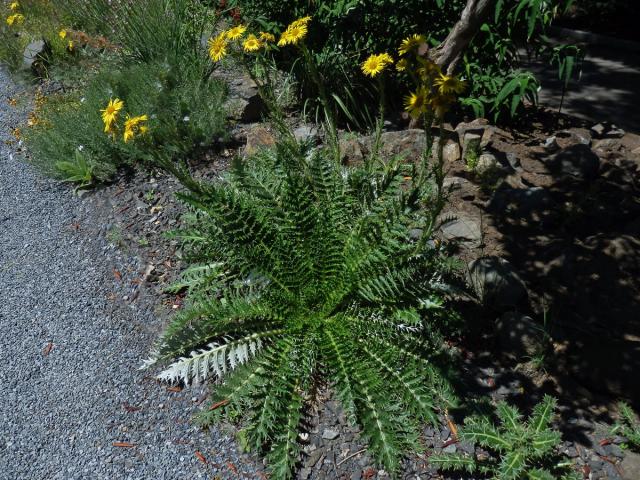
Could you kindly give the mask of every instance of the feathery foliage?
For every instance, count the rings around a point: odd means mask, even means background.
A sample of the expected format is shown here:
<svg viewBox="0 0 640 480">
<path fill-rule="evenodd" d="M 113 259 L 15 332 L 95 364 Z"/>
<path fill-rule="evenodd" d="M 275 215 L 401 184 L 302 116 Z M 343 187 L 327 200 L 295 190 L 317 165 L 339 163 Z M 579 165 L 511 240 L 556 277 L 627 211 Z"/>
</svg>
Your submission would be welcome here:
<svg viewBox="0 0 640 480">
<path fill-rule="evenodd" d="M 504 402 L 498 403 L 496 409 L 499 424 L 495 425 L 487 417 L 472 417 L 465 420 L 465 426 L 459 433 L 459 438 L 480 446 L 488 451 L 489 455 L 484 460 L 458 453 L 432 455 L 429 460 L 433 464 L 444 470 L 466 471 L 470 473 L 478 473 L 503 480 L 546 479 L 575 479 L 580 478 L 570 467 L 572 463 L 558 460 L 556 449 L 561 440 L 560 433 L 550 427 L 556 405 L 555 399 L 546 395 L 543 400 L 535 406 L 531 415 L 526 421 L 517 408 Z"/>
<path fill-rule="evenodd" d="M 449 314 L 442 306 L 448 287 L 444 280 L 450 265 L 430 239 L 437 212 L 436 191 L 421 167 L 400 162 L 367 162 L 364 166 L 347 168 L 337 164 L 330 149 L 315 149 L 285 138 L 272 150 L 265 150 L 246 161 L 236 161 L 228 175 L 215 183 L 203 184 L 183 179 L 191 193 L 181 196 L 193 209 L 190 228 L 180 233 L 187 258 L 197 265 L 186 272 L 181 287 L 189 288 L 190 305 L 174 319 L 161 338 L 149 363 L 169 362 L 159 377 L 167 381 L 188 383 L 214 379 L 222 384 L 213 389 L 212 406 L 200 416 L 205 425 L 223 416 L 245 419 L 247 444 L 267 455 L 273 479 L 291 478 L 300 453 L 298 437 L 307 408 L 322 381 L 331 383 L 351 422 L 359 424 L 373 454 L 388 471 L 396 472 L 402 452 L 416 447 L 420 422 L 436 420 L 437 406 L 450 404 L 454 398 L 438 363 L 444 364 L 440 328 Z M 415 227 L 425 228 L 423 238 L 412 241 L 408 232 Z"/>
<path fill-rule="evenodd" d="M 629 405 L 624 402 L 619 402 L 618 406 L 620 417 L 612 429 L 612 433 L 624 436 L 632 447 L 637 450 L 640 450 L 640 422 Z"/>
</svg>

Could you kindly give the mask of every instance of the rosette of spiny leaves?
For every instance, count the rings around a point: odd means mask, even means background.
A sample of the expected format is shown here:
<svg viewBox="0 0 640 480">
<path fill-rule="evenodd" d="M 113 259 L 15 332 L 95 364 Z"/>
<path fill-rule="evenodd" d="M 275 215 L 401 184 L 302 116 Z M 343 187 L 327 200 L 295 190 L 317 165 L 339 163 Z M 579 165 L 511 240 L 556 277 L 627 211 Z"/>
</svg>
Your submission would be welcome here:
<svg viewBox="0 0 640 480">
<path fill-rule="evenodd" d="M 640 422 L 637 418 L 632 409 L 626 402 L 619 402 L 618 406 L 620 417 L 612 429 L 612 433 L 624 436 L 635 450 L 640 450 Z"/>
<path fill-rule="evenodd" d="M 264 151 L 246 161 L 236 161 L 228 175 L 211 184 L 190 184 L 191 193 L 181 196 L 192 208 L 190 229 L 181 233 L 186 257 L 194 264 L 185 281 L 192 302 L 169 324 L 148 364 L 170 363 L 158 378 L 171 382 L 215 380 L 210 407 L 200 415 L 205 424 L 226 416 L 243 421 L 247 445 L 267 455 L 273 478 L 284 479 L 292 476 L 300 456 L 300 433 L 319 387 L 328 383 L 342 404 L 349 420 L 359 425 L 372 453 L 390 473 L 397 470 L 401 453 L 416 447 L 421 423 L 437 421 L 436 412 L 454 399 L 443 371 L 447 366 L 438 326 L 444 324 L 450 316 L 442 301 L 449 288 L 444 280 L 450 266 L 429 237 L 430 227 L 425 227 L 423 238 L 411 241 L 410 229 L 431 224 L 438 212 L 428 211 L 433 192 L 416 167 L 397 161 L 370 163 L 357 169 L 337 165 L 331 152 L 284 141 L 271 150 Z"/>
<path fill-rule="evenodd" d="M 432 454 L 429 458 L 430 463 L 443 470 L 467 471 L 472 474 L 480 474 L 488 478 L 504 480 L 578 480 L 582 477 L 571 469 L 572 463 L 563 459 L 558 462 L 557 448 L 561 441 L 561 433 L 551 428 L 557 401 L 552 396 L 545 396 L 541 402 L 534 407 L 532 414 L 528 419 L 524 419 L 518 409 L 503 401 L 497 404 L 496 413 L 499 423 L 495 424 L 487 417 L 471 417 L 465 420 L 465 426 L 458 432 L 458 438 L 462 441 L 467 441 L 486 450 L 487 454 L 477 457 L 459 453 Z"/>
</svg>

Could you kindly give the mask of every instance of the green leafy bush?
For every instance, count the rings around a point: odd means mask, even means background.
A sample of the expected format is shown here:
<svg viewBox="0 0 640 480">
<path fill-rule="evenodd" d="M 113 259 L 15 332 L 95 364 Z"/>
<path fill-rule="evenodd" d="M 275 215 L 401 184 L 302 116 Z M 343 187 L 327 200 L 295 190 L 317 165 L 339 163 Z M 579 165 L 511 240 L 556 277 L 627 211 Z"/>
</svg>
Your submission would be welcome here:
<svg viewBox="0 0 640 480">
<path fill-rule="evenodd" d="M 118 167 L 129 165 L 147 158 L 158 150 L 166 150 L 177 156 L 183 156 L 203 145 L 209 144 L 225 134 L 225 113 L 223 107 L 225 95 L 225 86 L 219 82 L 202 78 L 195 72 L 182 71 L 179 75 L 167 63 L 142 63 L 119 70 L 113 70 L 108 66 L 94 77 L 85 89 L 49 99 L 37 114 L 38 124 L 26 132 L 25 139 L 32 154 L 32 160 L 45 171 L 56 176 L 65 178 L 66 174 L 59 167 L 74 159 L 77 151 L 81 149 L 83 157 L 92 170 L 95 180 L 102 181 L 109 179 Z M 121 98 L 126 104 L 121 116 L 126 112 L 131 116 L 147 114 L 149 133 L 125 144 L 121 135 L 115 136 L 105 133 L 100 112 L 112 98 Z"/>
<path fill-rule="evenodd" d="M 629 405 L 624 402 L 620 402 L 618 405 L 620 417 L 612 429 L 612 433 L 621 435 L 625 437 L 634 449 L 640 450 L 640 422 Z"/>
<path fill-rule="evenodd" d="M 290 478 L 300 452 L 298 436 L 304 422 L 306 408 L 314 402 L 319 387 L 329 380 L 350 421 L 359 424 L 373 454 L 390 471 L 396 471 L 402 451 L 417 448 L 417 437 L 422 421 L 436 421 L 437 408 L 453 401 L 447 381 L 437 365 L 442 353 L 441 328 L 446 327 L 450 312 L 442 306 L 448 262 L 430 241 L 432 223 L 438 214 L 437 194 L 419 168 L 397 160 L 384 164 L 375 159 L 358 168 L 344 168 L 336 162 L 331 149 L 311 149 L 292 140 L 281 140 L 274 149 L 263 151 L 245 161 L 237 160 L 225 178 L 212 184 L 199 184 L 179 173 L 191 192 L 180 197 L 194 208 L 191 228 L 180 233 L 188 260 L 197 266 L 188 270 L 181 286 L 187 286 L 191 304 L 174 319 L 160 340 L 149 364 L 171 363 L 158 378 L 173 382 L 201 381 L 211 378 L 224 382 L 212 391 L 212 407 L 201 415 L 205 424 L 224 416 L 244 419 L 247 444 L 267 455 L 275 479 Z M 411 242 L 409 232 L 413 227 L 424 227 L 424 236 Z"/>
<path fill-rule="evenodd" d="M 486 449 L 488 454 L 482 459 L 460 453 L 434 454 L 429 457 L 430 463 L 444 470 L 466 471 L 470 473 L 478 473 L 503 480 L 551 480 L 555 479 L 574 480 L 581 478 L 571 467 L 571 461 L 557 461 L 558 457 L 556 450 L 561 440 L 560 433 L 550 427 L 557 402 L 551 396 L 545 396 L 541 403 L 536 406 L 528 420 L 524 420 L 518 409 L 504 402 L 498 403 L 496 411 L 500 423 L 496 426 L 488 417 L 471 417 L 465 420 L 465 426 L 458 434 L 459 440 L 471 442 Z"/>
</svg>

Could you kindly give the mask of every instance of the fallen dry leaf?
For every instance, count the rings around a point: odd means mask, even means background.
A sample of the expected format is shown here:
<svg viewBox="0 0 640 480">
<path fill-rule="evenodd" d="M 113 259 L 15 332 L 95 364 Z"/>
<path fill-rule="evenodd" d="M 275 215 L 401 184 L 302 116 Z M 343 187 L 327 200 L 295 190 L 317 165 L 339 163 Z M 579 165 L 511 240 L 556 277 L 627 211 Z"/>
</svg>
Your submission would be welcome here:
<svg viewBox="0 0 640 480">
<path fill-rule="evenodd" d="M 122 279 L 122 274 L 115 268 L 113 268 L 113 273 L 115 278 L 119 281 L 123 280 Z"/>
<path fill-rule="evenodd" d="M 226 464 L 229 469 L 230 470 L 236 475 L 238 475 L 238 471 L 235 465 L 231 462 L 227 462 Z"/>
<path fill-rule="evenodd" d="M 172 387 L 167 387 L 167 391 L 177 393 L 182 391 L 182 388 L 178 386 L 174 386 Z"/>
<path fill-rule="evenodd" d="M 195 454 L 199 461 L 206 465 L 208 462 L 206 458 L 200 451 L 196 451 Z"/>
<path fill-rule="evenodd" d="M 132 413 L 141 410 L 141 407 L 137 407 L 129 405 L 128 403 L 124 403 L 123 406 L 123 407 L 127 412 Z"/>
<path fill-rule="evenodd" d="M 48 343 L 44 348 L 42 352 L 42 353 L 44 356 L 48 356 L 52 350 L 54 346 L 53 342 L 48 342 Z"/>
<path fill-rule="evenodd" d="M 229 400 L 225 399 L 225 400 L 220 401 L 213 404 L 211 406 L 209 409 L 211 411 L 216 410 L 216 409 L 226 405 L 229 403 Z"/>
<path fill-rule="evenodd" d="M 135 444 L 128 442 L 114 442 L 111 444 L 115 447 L 124 448 L 135 448 L 136 446 Z"/>
</svg>

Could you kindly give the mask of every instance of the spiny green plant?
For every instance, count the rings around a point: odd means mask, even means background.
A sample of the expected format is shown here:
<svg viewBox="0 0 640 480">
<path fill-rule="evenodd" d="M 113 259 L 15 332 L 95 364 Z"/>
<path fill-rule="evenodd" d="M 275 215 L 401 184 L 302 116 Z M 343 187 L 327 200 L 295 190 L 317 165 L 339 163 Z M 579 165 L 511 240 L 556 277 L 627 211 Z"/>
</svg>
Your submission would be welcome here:
<svg viewBox="0 0 640 480">
<path fill-rule="evenodd" d="M 481 459 L 461 453 L 452 453 L 435 454 L 429 457 L 430 463 L 444 470 L 466 471 L 472 474 L 478 473 L 488 477 L 503 480 L 551 480 L 555 479 L 576 480 L 580 477 L 571 468 L 571 461 L 557 461 L 556 449 L 561 441 L 561 434 L 550 426 L 553 419 L 556 403 L 554 397 L 546 396 L 535 408 L 528 420 L 524 420 L 518 409 L 504 402 L 497 403 L 496 413 L 500 423 L 496 426 L 488 417 L 471 417 L 465 420 L 465 426 L 459 432 L 459 439 L 479 445 L 487 450 L 488 455 Z"/>
<path fill-rule="evenodd" d="M 629 405 L 624 402 L 619 402 L 618 406 L 620 417 L 612 429 L 612 433 L 621 435 L 625 437 L 634 449 L 640 450 L 640 422 Z"/>
<path fill-rule="evenodd" d="M 222 383 L 213 389 L 210 408 L 200 415 L 205 425 L 223 417 L 245 420 L 244 436 L 251 447 L 266 454 L 274 479 L 290 479 L 300 455 L 299 437 L 308 407 L 315 401 L 317 390 L 328 382 L 342 404 L 350 422 L 359 424 L 373 454 L 389 472 L 397 471 L 402 452 L 418 447 L 418 432 L 423 421 L 437 422 L 438 408 L 453 403 L 453 395 L 446 379 L 446 360 L 440 330 L 450 314 L 443 305 L 449 262 L 429 240 L 440 203 L 424 166 L 408 165 L 398 159 L 388 162 L 368 161 L 361 167 L 342 167 L 329 149 L 314 149 L 289 139 L 245 161 L 237 160 L 226 177 L 214 183 L 198 183 L 167 162 L 191 192 L 180 196 L 193 208 L 191 228 L 180 233 L 188 260 L 199 265 L 188 270 L 182 285 L 188 288 L 191 305 L 173 319 L 146 365 L 173 361 L 158 377 L 169 382 L 198 382 L 213 378 Z M 424 229 L 422 238 L 412 242 L 409 231 L 416 227 Z"/>
</svg>

